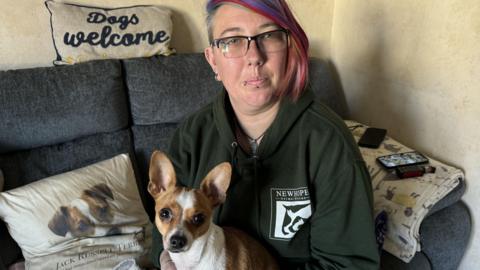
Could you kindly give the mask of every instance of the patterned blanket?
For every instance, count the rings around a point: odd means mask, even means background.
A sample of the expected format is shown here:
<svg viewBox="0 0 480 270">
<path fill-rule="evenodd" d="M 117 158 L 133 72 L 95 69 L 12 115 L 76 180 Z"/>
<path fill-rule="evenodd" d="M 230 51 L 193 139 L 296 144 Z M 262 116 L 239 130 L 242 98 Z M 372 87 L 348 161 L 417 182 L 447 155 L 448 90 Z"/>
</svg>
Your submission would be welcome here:
<svg viewBox="0 0 480 270">
<path fill-rule="evenodd" d="M 421 223 L 431 208 L 459 184 L 464 175 L 460 169 L 452 167 L 437 161 L 429 157 L 429 165 L 436 167 L 435 173 L 427 173 L 420 177 L 400 179 L 394 173 L 383 168 L 376 161 L 376 157 L 396 153 L 407 152 L 413 150 L 387 136 L 378 149 L 359 147 L 372 179 L 372 183 L 374 199 L 374 211 L 376 216 L 384 211 L 387 215 L 387 229 L 384 241 L 383 249 L 407 263 L 413 258 L 416 252 L 421 250 L 419 232 Z M 346 124 L 351 130 L 356 142 L 368 126 L 363 125 L 355 121 L 345 120 Z"/>
</svg>

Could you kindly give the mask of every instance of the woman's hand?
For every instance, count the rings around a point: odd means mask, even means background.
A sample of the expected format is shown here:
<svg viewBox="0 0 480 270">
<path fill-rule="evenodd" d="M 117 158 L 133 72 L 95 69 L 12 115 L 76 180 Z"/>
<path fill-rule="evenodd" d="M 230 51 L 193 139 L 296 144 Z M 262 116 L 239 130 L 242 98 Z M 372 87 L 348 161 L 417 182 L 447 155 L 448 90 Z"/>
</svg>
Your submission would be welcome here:
<svg viewBox="0 0 480 270">
<path fill-rule="evenodd" d="M 163 250 L 160 256 L 160 268 L 163 270 L 176 270 L 176 267 L 169 254 L 168 251 L 164 250 Z"/>
</svg>

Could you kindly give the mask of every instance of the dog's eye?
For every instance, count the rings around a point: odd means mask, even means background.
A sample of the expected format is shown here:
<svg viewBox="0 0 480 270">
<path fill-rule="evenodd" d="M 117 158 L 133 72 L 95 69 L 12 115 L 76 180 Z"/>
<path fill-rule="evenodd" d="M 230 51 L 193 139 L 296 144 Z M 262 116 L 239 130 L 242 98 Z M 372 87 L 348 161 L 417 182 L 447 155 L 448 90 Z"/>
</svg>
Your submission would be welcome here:
<svg viewBox="0 0 480 270">
<path fill-rule="evenodd" d="M 204 222 L 205 218 L 206 217 L 202 214 L 201 213 L 194 215 L 192 219 L 192 223 L 195 225 L 200 225 Z"/>
<path fill-rule="evenodd" d="M 170 219 L 171 215 L 171 210 L 167 208 L 163 208 L 165 209 L 161 209 L 160 212 L 160 218 L 163 219 Z"/>
</svg>

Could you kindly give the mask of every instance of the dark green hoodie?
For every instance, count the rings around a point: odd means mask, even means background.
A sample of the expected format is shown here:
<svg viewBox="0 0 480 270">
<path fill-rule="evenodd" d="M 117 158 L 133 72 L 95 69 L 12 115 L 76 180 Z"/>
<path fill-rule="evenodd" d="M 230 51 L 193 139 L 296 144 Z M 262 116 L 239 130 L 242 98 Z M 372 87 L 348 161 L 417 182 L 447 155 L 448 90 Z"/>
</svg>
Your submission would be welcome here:
<svg viewBox="0 0 480 270">
<path fill-rule="evenodd" d="M 283 269 L 378 269 L 379 258 L 374 234 L 372 189 L 369 175 L 355 142 L 344 122 L 325 106 L 315 101 L 312 91 L 307 90 L 295 104 L 287 99 L 282 100 L 277 117 L 267 131 L 259 146 L 256 157 L 250 156 L 237 145 L 232 123 L 233 113 L 225 91 L 212 103 L 188 118 L 178 129 L 172 140 L 169 155 L 175 167 L 178 181 L 183 185 L 197 187 L 210 170 L 218 164 L 225 161 L 231 162 L 233 169 L 232 179 L 225 203 L 216 210 L 213 222 L 223 226 L 232 226 L 242 229 L 259 240 L 277 256 Z M 153 261 L 157 265 L 162 246 L 159 232 L 154 228 Z"/>
</svg>

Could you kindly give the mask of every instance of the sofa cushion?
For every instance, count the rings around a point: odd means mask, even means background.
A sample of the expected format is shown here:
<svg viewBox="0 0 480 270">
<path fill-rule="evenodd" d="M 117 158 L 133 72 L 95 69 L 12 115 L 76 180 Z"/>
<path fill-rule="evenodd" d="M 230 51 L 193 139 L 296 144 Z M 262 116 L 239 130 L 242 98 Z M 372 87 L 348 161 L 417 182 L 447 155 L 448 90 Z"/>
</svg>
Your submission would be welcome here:
<svg viewBox="0 0 480 270">
<path fill-rule="evenodd" d="M 5 260 L 8 260 L 8 264 L 10 264 L 15 261 L 17 255 L 19 255 L 19 250 L 15 249 L 16 247 L 17 249 L 16 244 L 12 238 L 10 236 L 4 223 L 0 221 L 0 242 L 4 246 L 8 248 L 9 247 L 14 247 L 14 248 L 10 250 L 2 251 L 0 254 L 0 270 L 3 270 L 5 265 L 3 256 L 4 258 L 5 256 Z M 2 170 L 0 170 L 0 192 L 4 191 L 3 190 L 3 186 L 4 180 Z"/>
<path fill-rule="evenodd" d="M 309 85 L 318 100 L 326 105 L 344 119 L 346 118 L 348 113 L 346 99 L 337 80 L 336 79 L 334 67 L 329 62 L 316 58 L 310 58 L 309 65 Z"/>
<path fill-rule="evenodd" d="M 78 169 L 39 180 L 27 185 L 0 193 L 0 218 L 6 222 L 12 236 L 21 248 L 28 269 L 111 269 L 125 259 L 146 257 L 150 247 L 152 226 L 144 210 L 140 199 L 132 164 L 128 154 L 121 154 L 112 158 Z"/>
<path fill-rule="evenodd" d="M 0 71 L 0 153 L 23 149 L 28 149 L 46 145 L 50 145 L 97 133 L 115 131 L 126 127 L 128 123 L 128 115 L 127 98 L 121 76 L 121 67 L 119 62 L 114 60 L 97 61 L 71 66 L 41 68 L 18 70 Z"/>
<path fill-rule="evenodd" d="M 0 263 L 1 261 L 0 269 L 4 269 L 2 267 L 10 265 L 18 261 L 23 259 L 21 251 L 17 244 L 10 235 L 7 228 L 5 223 L 2 221 L 0 221 L 0 243 L 2 243 L 2 247 L 0 250 Z"/>
<path fill-rule="evenodd" d="M 54 64 L 73 64 L 98 59 L 116 59 L 151 56 L 158 54 L 170 55 L 172 51 L 169 46 L 171 41 L 172 23 L 169 10 L 159 6 L 138 6 L 115 8 L 107 8 L 89 7 L 52 1 L 46 1 L 46 5 L 51 15 L 51 25 L 53 41 L 57 54 L 57 58 Z"/>
<path fill-rule="evenodd" d="M 457 202 L 436 212 L 424 220 L 420 229 L 420 240 L 422 244 L 422 252 L 425 253 L 432 265 L 432 269 L 439 270 L 443 270 L 458 269 L 468 244 L 472 229 L 472 221 L 468 207 L 461 201 Z"/>
<path fill-rule="evenodd" d="M 130 59 L 124 60 L 125 80 L 127 85 L 130 102 L 132 118 L 135 125 L 144 125 L 164 123 L 175 123 L 179 121 L 189 114 L 194 112 L 211 101 L 222 88 L 222 84 L 214 80 L 214 75 L 203 54 L 197 53 L 195 54 L 182 54 L 166 57 L 158 56 L 147 58 Z"/>
<path fill-rule="evenodd" d="M 3 171 L 5 180 L 5 190 L 16 188 L 46 177 L 86 166 L 102 160 L 107 159 L 122 153 L 132 152 L 131 138 L 128 130 L 122 130 L 116 132 L 93 135 L 68 142 L 50 146 L 46 146 L 34 149 L 14 152 L 0 155 L 0 169 Z M 18 246 L 9 235 L 7 231 L 4 223 L 0 221 L 0 238 L 2 245 L 0 252 L 0 256 L 5 264 L 10 264 L 21 258 L 21 252 Z M 140 188 L 140 193 L 144 190 Z"/>
<path fill-rule="evenodd" d="M 3 171 L 5 179 L 5 190 L 16 188 L 46 177 L 89 165 L 95 162 L 109 158 L 121 153 L 127 152 L 131 152 L 132 147 L 128 130 L 122 130 L 117 132 L 98 134 L 55 145 L 26 150 L 0 155 L 0 168 Z"/>
</svg>

